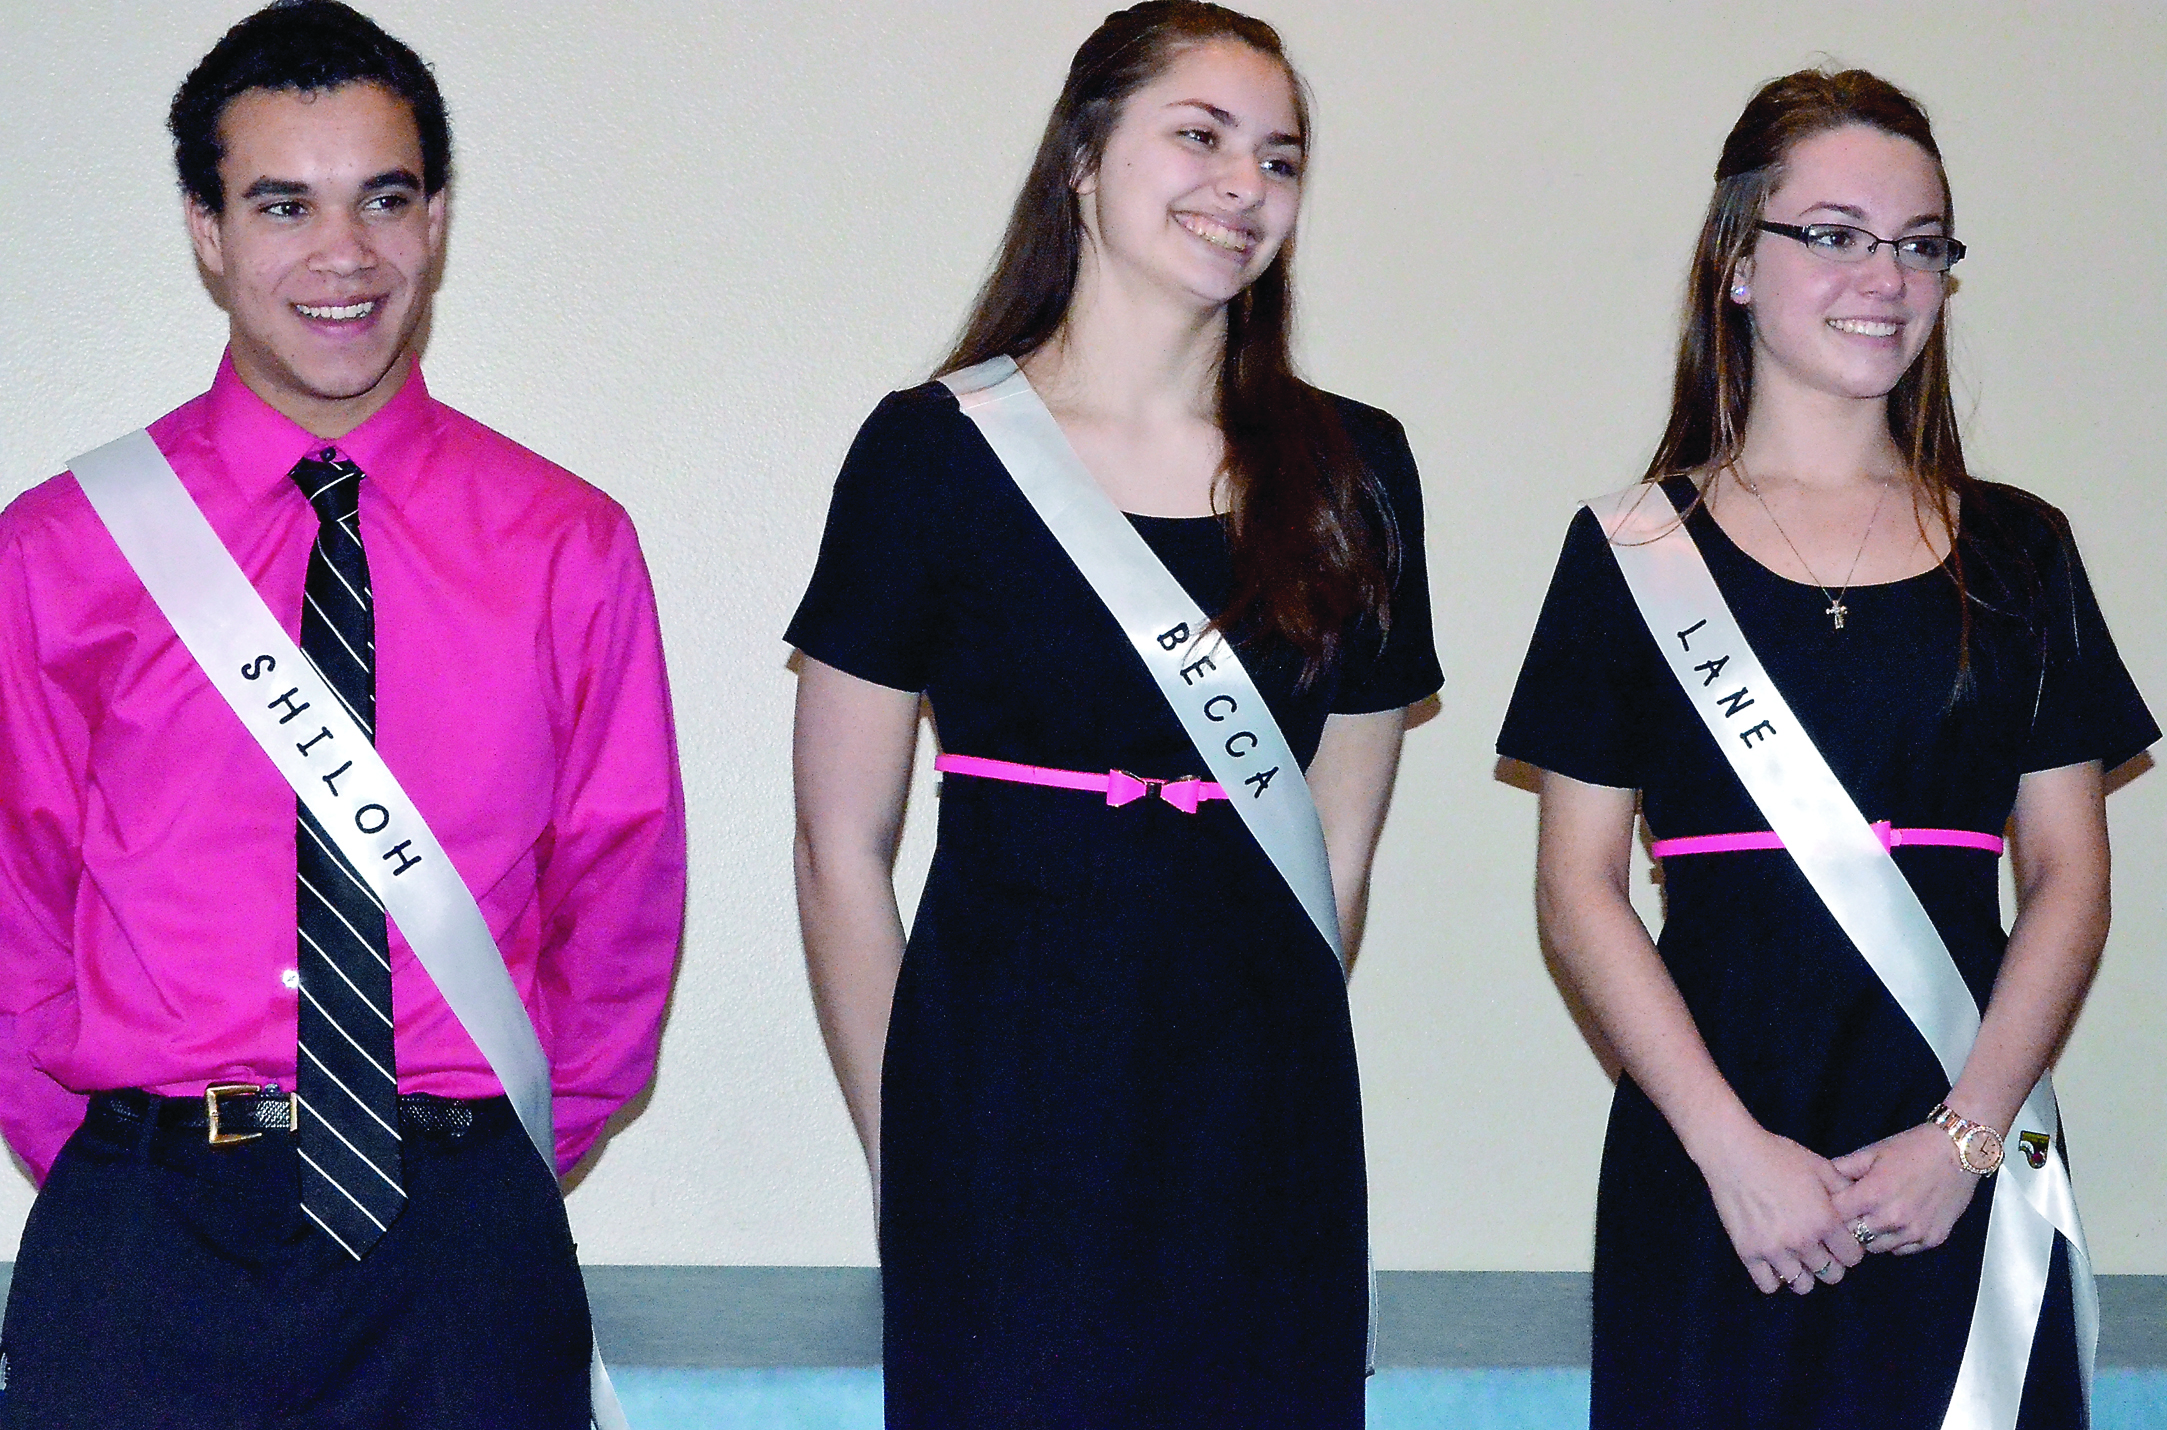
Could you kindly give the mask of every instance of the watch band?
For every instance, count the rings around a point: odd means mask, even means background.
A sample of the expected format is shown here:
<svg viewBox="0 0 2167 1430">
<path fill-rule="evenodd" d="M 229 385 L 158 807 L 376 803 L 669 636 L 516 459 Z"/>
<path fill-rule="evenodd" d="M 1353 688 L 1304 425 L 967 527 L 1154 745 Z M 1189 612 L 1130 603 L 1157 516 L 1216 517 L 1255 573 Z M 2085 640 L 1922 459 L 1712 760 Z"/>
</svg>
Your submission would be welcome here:
<svg viewBox="0 0 2167 1430">
<path fill-rule="evenodd" d="M 1946 1132 L 1951 1139 L 1958 1165 L 1964 1172 L 1981 1177 L 1991 1175 L 1999 1169 L 2003 1158 L 2003 1140 L 2000 1133 L 1989 1125 L 1966 1119 L 1942 1102 L 1929 1115 L 1928 1121 Z"/>
</svg>

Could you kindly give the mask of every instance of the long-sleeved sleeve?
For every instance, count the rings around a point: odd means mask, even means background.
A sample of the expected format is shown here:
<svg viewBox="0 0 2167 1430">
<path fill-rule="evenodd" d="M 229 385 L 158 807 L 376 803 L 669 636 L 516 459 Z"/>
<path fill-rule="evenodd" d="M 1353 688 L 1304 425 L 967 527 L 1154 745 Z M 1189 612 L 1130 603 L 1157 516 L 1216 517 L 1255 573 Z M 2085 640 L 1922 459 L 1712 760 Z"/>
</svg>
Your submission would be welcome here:
<svg viewBox="0 0 2167 1430">
<path fill-rule="evenodd" d="M 685 896 L 685 816 L 657 613 L 650 581 L 629 519 L 612 504 L 607 516 L 578 532 L 562 556 L 549 624 L 560 694 L 560 750 L 550 843 L 539 874 L 542 939 L 537 982 L 539 1031 L 552 1064 L 557 1160 L 566 1171 L 595 1143 L 607 1118 L 641 1089 L 654 1071 L 660 1026 L 681 938 Z"/>
<path fill-rule="evenodd" d="M 89 733 L 77 707 L 46 675 L 17 513 L 0 514 L 0 813 L 0 1034 L 0 1129 L 41 1184 L 61 1146 L 81 1121 L 86 1099 L 64 1088 L 32 1062 L 33 1031 L 75 1020 L 70 933 L 74 900 L 82 866 L 80 845 Z"/>
</svg>

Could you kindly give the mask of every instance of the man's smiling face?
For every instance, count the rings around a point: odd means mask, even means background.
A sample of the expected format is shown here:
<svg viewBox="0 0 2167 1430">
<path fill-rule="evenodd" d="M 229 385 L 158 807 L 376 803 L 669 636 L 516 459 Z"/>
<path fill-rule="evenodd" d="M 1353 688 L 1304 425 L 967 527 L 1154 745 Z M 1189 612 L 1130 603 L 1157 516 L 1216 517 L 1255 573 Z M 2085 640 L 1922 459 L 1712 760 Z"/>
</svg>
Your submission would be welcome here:
<svg viewBox="0 0 2167 1430">
<path fill-rule="evenodd" d="M 317 435 L 333 439 L 353 429 L 390 399 L 407 376 L 410 343 L 425 314 L 443 241 L 446 195 L 424 196 L 421 142 L 407 103 L 374 84 L 353 83 L 324 91 L 250 90 L 233 99 L 220 119 L 224 211 L 214 214 L 191 200 L 187 219 L 199 259 L 218 282 L 231 323 L 231 351 L 238 374 L 266 402 Z"/>
</svg>

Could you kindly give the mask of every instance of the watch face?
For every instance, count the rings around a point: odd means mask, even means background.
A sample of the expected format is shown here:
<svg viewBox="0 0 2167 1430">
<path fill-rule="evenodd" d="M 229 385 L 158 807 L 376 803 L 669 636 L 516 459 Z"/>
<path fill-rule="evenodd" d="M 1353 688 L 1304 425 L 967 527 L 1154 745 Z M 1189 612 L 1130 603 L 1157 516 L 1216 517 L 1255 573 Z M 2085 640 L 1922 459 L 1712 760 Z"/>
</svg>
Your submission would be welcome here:
<svg viewBox="0 0 2167 1430">
<path fill-rule="evenodd" d="M 1971 1167 L 1981 1175 L 1993 1172 L 2001 1165 L 2004 1153 L 2002 1138 L 1989 1127 L 1973 1126 L 1959 1145 Z"/>
</svg>

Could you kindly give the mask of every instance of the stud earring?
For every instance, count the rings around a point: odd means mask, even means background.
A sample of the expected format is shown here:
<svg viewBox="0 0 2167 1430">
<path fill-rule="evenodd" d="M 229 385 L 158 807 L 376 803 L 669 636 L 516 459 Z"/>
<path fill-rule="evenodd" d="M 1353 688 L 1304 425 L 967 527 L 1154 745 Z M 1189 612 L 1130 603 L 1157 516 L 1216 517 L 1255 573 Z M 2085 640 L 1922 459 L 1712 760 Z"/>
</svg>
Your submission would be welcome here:
<svg viewBox="0 0 2167 1430">
<path fill-rule="evenodd" d="M 1736 302 L 1743 304 L 1748 300 L 1749 292 L 1747 285 L 1740 283 L 1733 285 L 1730 290 L 1730 297 Z"/>
</svg>

